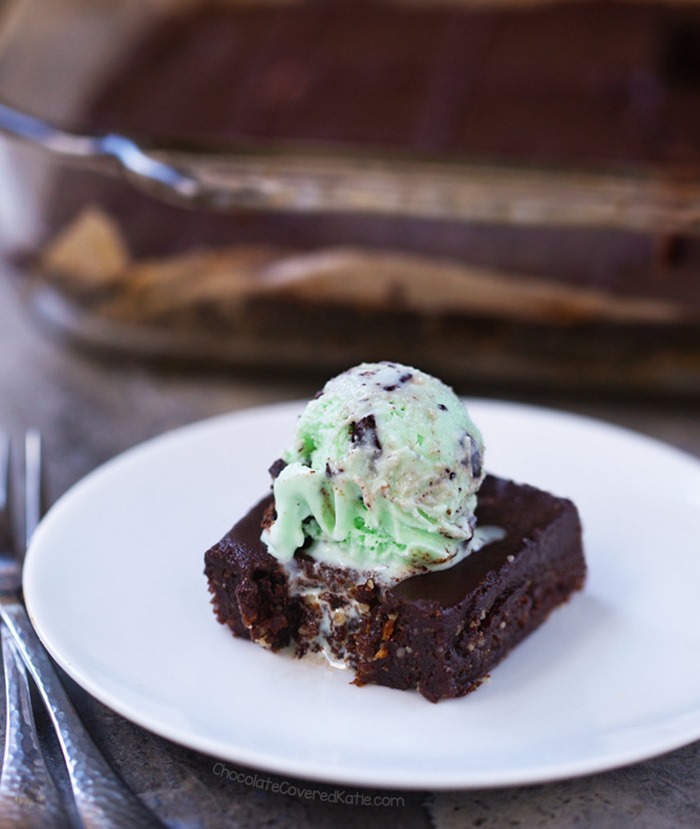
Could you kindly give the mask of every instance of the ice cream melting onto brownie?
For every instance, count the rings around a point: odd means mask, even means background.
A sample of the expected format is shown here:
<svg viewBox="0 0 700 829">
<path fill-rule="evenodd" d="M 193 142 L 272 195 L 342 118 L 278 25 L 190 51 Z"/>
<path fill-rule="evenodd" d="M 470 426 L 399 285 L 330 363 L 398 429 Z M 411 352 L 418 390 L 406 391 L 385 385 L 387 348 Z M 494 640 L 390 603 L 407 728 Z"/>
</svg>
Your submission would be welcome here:
<svg viewBox="0 0 700 829">
<path fill-rule="evenodd" d="M 430 375 L 399 363 L 363 363 L 330 380 L 319 395 L 309 403 L 298 421 L 295 441 L 275 467 L 274 495 L 276 519 L 261 535 L 270 553 L 283 562 L 290 562 L 299 548 L 318 562 L 367 573 L 383 582 L 393 582 L 421 572 L 451 567 L 466 556 L 477 543 L 474 539 L 477 492 L 484 476 L 482 438 L 463 404 L 449 387 Z"/>
</svg>

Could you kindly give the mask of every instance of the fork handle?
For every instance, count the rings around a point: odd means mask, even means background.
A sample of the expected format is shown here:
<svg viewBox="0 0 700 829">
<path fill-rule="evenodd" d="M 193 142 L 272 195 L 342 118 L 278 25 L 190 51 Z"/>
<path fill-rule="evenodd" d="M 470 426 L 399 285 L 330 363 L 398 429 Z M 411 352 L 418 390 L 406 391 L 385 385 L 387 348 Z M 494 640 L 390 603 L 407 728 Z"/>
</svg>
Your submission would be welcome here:
<svg viewBox="0 0 700 829">
<path fill-rule="evenodd" d="M 26 670 L 7 628 L 2 625 L 2 647 L 6 697 L 5 749 L 0 777 L 0 829 L 65 829 L 69 822 L 58 791 L 48 771 L 38 739 L 32 709 Z"/>
<path fill-rule="evenodd" d="M 56 730 L 67 767 L 78 812 L 85 829 L 163 829 L 163 825 L 137 798 L 119 778 L 98 749 L 82 723 L 32 625 L 23 604 L 16 601 L 0 600 L 0 612 L 35 682 Z"/>
</svg>

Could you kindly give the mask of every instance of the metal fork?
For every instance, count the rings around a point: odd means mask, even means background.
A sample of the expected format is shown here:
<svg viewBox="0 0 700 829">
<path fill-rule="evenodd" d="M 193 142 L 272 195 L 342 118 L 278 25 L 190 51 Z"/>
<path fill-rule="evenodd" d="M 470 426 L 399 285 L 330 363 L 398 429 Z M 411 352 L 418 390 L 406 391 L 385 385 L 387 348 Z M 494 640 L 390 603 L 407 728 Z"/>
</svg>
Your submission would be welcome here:
<svg viewBox="0 0 700 829">
<path fill-rule="evenodd" d="M 21 565 L 16 555 L 15 533 L 11 512 L 11 469 L 8 437 L 0 435 L 0 614 L 24 663 L 32 676 L 55 729 L 66 764 L 78 815 L 84 829 L 163 829 L 163 825 L 136 797 L 117 776 L 88 734 L 29 620 L 21 595 Z M 18 726 L 27 729 L 26 740 L 20 735 L 12 735 L 6 743 L 7 753 L 5 759 L 12 776 L 12 805 L 25 805 L 22 819 L 27 822 L 6 825 L 33 827 L 38 824 L 29 822 L 52 796 L 47 787 L 38 798 L 28 794 L 34 790 L 33 772 L 37 761 L 34 750 L 39 748 L 33 718 L 23 717 L 6 722 L 7 729 Z M 30 538 L 41 516 L 41 441 L 38 432 L 28 432 L 25 439 L 25 540 Z M 47 820 L 39 826 L 66 826 L 68 821 L 50 824 L 49 819 L 59 820 L 47 808 Z M 13 668 L 11 658 L 7 663 L 11 677 Z M 21 670 L 15 677 L 22 683 Z"/>
<path fill-rule="evenodd" d="M 7 628 L 2 624 L 1 636 L 6 700 L 5 742 L 2 769 L 0 773 L 0 829 L 19 826 L 23 829 L 63 829 L 69 822 L 58 791 L 46 765 L 38 738 L 32 710 L 29 683 L 26 670 Z M 0 483 L 0 550 L 12 551 L 16 536 L 13 530 L 9 489 L 4 478 Z M 0 446 L 0 469 L 9 470 L 9 442 L 5 440 Z M 33 505 L 26 501 L 27 509 L 33 509 Z M 5 578 L 4 569 L 0 575 L 1 580 Z"/>
<path fill-rule="evenodd" d="M 3 625 L 1 630 L 3 662 L 5 677 L 6 705 L 5 745 L 2 770 L 0 777 L 0 829 L 64 829 L 70 823 L 57 788 L 48 770 L 37 735 L 32 709 L 28 677 L 24 666 L 7 628 Z"/>
</svg>

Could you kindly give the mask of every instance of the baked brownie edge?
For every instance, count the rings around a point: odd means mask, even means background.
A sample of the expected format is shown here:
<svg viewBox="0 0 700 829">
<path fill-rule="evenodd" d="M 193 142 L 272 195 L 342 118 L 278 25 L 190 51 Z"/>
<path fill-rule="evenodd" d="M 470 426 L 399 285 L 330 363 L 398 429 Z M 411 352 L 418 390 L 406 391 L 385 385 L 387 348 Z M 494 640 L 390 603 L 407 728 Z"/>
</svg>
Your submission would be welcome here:
<svg viewBox="0 0 700 829">
<path fill-rule="evenodd" d="M 294 630 L 295 607 L 291 599 L 288 580 L 284 569 L 277 560 L 267 552 L 260 540 L 261 522 L 272 503 L 272 496 L 268 496 L 257 504 L 216 544 L 205 553 L 205 575 L 208 580 L 213 605 L 218 621 L 229 626 L 236 636 L 253 640 L 276 651 L 289 644 Z"/>
</svg>

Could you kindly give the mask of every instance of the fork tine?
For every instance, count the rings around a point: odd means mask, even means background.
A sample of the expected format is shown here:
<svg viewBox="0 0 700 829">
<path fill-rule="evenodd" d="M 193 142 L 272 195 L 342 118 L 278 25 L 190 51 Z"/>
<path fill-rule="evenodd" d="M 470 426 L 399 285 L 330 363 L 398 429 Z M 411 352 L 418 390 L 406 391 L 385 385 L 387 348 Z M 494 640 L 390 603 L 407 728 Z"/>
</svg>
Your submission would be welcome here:
<svg viewBox="0 0 700 829">
<path fill-rule="evenodd" d="M 0 436 L 0 551 L 9 552 L 15 552 L 14 538 L 12 518 L 12 509 L 10 487 L 10 443 L 9 436 L 3 433 Z"/>
<path fill-rule="evenodd" d="M 26 550 L 42 516 L 42 453 L 41 434 L 35 430 L 29 430 L 25 436 L 25 523 L 24 532 L 25 542 L 24 549 Z"/>
</svg>

